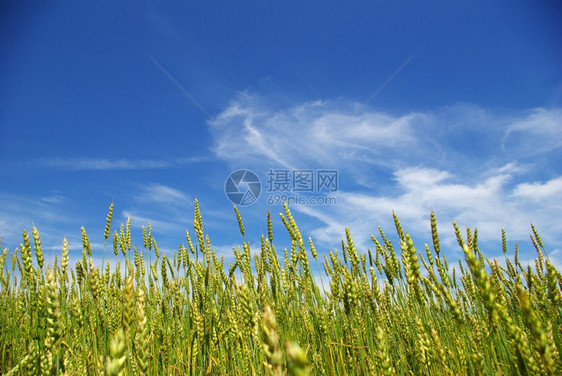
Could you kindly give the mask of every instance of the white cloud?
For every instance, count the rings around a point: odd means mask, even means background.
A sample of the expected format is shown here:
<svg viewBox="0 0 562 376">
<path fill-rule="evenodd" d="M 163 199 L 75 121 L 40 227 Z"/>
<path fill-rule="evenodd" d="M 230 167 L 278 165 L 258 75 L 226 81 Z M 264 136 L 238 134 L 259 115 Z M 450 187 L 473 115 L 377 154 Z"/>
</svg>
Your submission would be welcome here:
<svg viewBox="0 0 562 376">
<path fill-rule="evenodd" d="M 395 114 L 366 108 L 355 116 L 351 116 L 360 104 L 340 100 L 310 101 L 287 108 L 279 109 L 272 105 L 268 106 L 262 98 L 241 92 L 217 118 L 219 125 L 209 122 L 215 141 L 213 149 L 216 155 L 225 160 L 257 164 L 269 163 L 288 168 L 309 164 L 337 165 L 341 168 L 353 168 L 356 163 L 395 169 L 421 165 L 448 170 L 452 163 L 464 163 L 463 168 L 468 172 L 480 170 L 474 162 L 490 164 L 487 169 L 505 166 L 518 160 L 520 169 L 525 163 L 519 159 L 523 155 L 547 153 L 562 146 L 562 109 L 540 109 L 502 114 L 478 107 L 465 104 L 445 107 L 431 111 L 423 111 Z"/>
<path fill-rule="evenodd" d="M 535 206 L 529 206 L 525 199 L 515 198 L 509 194 L 514 188 L 508 184 L 509 178 L 505 176 L 495 176 L 478 184 L 452 183 L 440 178 L 427 185 L 414 186 L 405 184 L 412 180 L 399 180 L 395 191 L 402 192 L 396 195 L 390 194 L 382 195 L 354 192 L 337 192 L 338 205 L 331 207 L 321 207 L 295 206 L 291 209 L 319 220 L 326 225 L 311 231 L 316 241 L 323 242 L 330 250 L 338 246 L 344 235 L 343 231 L 346 226 L 350 227 L 357 246 L 362 249 L 373 248 L 370 238 L 370 234 L 378 235 L 377 226 L 381 226 L 387 235 L 395 236 L 395 229 L 391 213 L 395 211 L 402 224 L 404 231 L 412 233 L 419 249 L 423 246 L 423 242 L 430 242 L 429 212 L 434 209 L 437 215 L 439 232 L 443 244 L 455 252 L 461 252 L 457 246 L 452 224 L 455 219 L 464 235 L 466 226 L 478 228 L 480 242 L 498 245 L 490 251 L 499 251 L 501 242 L 501 228 L 505 227 L 509 240 L 529 242 L 530 224 L 531 220 L 539 230 L 543 238 L 554 244 L 560 243 L 558 236 L 562 230 L 562 224 L 555 220 L 560 212 L 560 206 L 546 206 L 536 210 Z M 433 170 L 435 176 L 445 175 L 451 180 L 460 180 L 456 176 Z M 410 173 L 415 176 L 423 172 L 432 174 L 426 169 L 419 170 L 409 169 Z"/>
<path fill-rule="evenodd" d="M 439 183 L 451 176 L 448 172 L 427 168 L 404 168 L 395 172 L 396 179 L 399 184 L 409 189 L 416 190 L 420 188 L 435 187 Z"/>
<path fill-rule="evenodd" d="M 538 182 L 528 183 L 521 183 L 514 189 L 513 196 L 525 199 L 534 202 L 538 202 L 550 199 L 560 200 L 562 197 L 562 177 L 558 177 L 545 183 Z"/>
<path fill-rule="evenodd" d="M 554 245 L 559 244 L 562 225 L 558 219 L 562 204 L 555 203 L 562 190 L 562 178 L 556 161 L 540 165 L 543 176 L 537 175 L 538 167 L 533 160 L 525 157 L 531 152 L 545 156 L 562 146 L 560 109 L 537 109 L 525 112 L 502 114 L 470 105 L 457 105 L 431 111 L 391 114 L 367 108 L 350 121 L 350 114 L 360 105 L 341 101 L 313 101 L 283 109 L 267 106 L 262 99 L 244 93 L 233 100 L 230 106 L 218 116 L 221 127 L 210 126 L 215 139 L 214 151 L 218 157 L 230 163 L 265 171 L 271 168 L 315 167 L 336 168 L 346 180 L 344 189 L 334 192 L 338 205 L 324 207 L 294 206 L 292 210 L 321 222 L 324 226 L 308 229 L 313 236 L 330 248 L 337 246 L 344 235 L 343 230 L 347 224 L 362 247 L 371 247 L 369 235 L 376 232 L 379 224 L 385 232 L 394 232 L 392 210 L 397 213 L 405 230 L 422 236 L 418 242 L 429 241 L 429 212 L 435 210 L 443 243 L 455 247 L 456 241 L 451 223 L 454 218 L 462 229 L 478 227 L 480 241 L 501 242 L 501 228 L 505 227 L 510 240 L 527 240 L 531 221 L 539 228 L 542 236 Z"/>
<path fill-rule="evenodd" d="M 548 258 L 558 271 L 562 271 L 562 249 L 554 249 L 548 253 Z"/>
<path fill-rule="evenodd" d="M 219 125 L 209 123 L 215 138 L 214 152 L 222 159 L 255 163 L 266 162 L 289 168 L 313 161 L 327 163 L 352 163 L 356 160 L 380 156 L 396 148 L 403 150 L 418 143 L 414 127 L 425 120 L 425 114 L 408 114 L 401 117 L 383 113 L 366 112 L 350 119 L 353 106 L 336 102 L 322 101 L 309 102 L 281 111 L 274 111 L 263 107 L 259 100 L 245 94 L 239 97 L 224 111 L 217 118 Z M 379 163 L 386 164 L 382 159 Z"/>
<path fill-rule="evenodd" d="M 538 154 L 561 148 L 562 146 L 562 109 L 549 109 L 539 108 L 530 111 L 522 118 L 516 119 L 509 125 L 504 137 L 502 144 L 503 148 L 511 147 L 520 153 L 525 154 Z"/>
</svg>

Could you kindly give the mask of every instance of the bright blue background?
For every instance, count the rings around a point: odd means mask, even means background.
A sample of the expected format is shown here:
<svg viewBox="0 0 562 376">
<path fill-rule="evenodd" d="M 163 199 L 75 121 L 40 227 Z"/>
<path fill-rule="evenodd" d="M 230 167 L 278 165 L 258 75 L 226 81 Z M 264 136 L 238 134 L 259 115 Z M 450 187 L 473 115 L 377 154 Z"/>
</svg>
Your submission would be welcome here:
<svg viewBox="0 0 562 376">
<path fill-rule="evenodd" d="M 193 202 L 199 198 L 205 226 L 217 251 L 227 257 L 240 241 L 232 205 L 224 194 L 224 180 L 234 170 L 247 167 L 259 175 L 265 187 L 269 168 L 338 169 L 340 183 L 335 206 L 294 205 L 292 209 L 305 237 L 312 236 L 321 251 L 337 248 L 348 224 L 361 251 L 373 246 L 368 237 L 380 227 L 393 235 L 392 209 L 399 215 L 406 231 L 412 232 L 419 250 L 429 240 L 429 211 L 435 210 L 451 260 L 459 256 L 450 223 L 454 219 L 462 226 L 478 226 L 483 247 L 491 256 L 499 256 L 501 227 L 506 227 L 510 241 L 519 241 L 525 257 L 533 257 L 528 237 L 530 221 L 536 224 L 554 261 L 562 265 L 561 210 L 562 86 L 561 11 L 558 2 L 486 1 L 434 1 L 427 4 L 411 1 L 246 1 L 187 2 L 79 1 L 60 3 L 5 1 L 0 6 L 0 228 L 3 246 L 12 250 L 20 244 L 22 228 L 39 227 L 45 249 L 60 253 L 63 236 L 68 238 L 75 256 L 81 253 L 80 226 L 85 225 L 100 259 L 107 206 L 115 201 L 114 228 L 131 216 L 137 244 L 141 244 L 139 228 L 150 221 L 163 250 L 170 253 L 183 241 L 186 227 L 192 234 Z M 289 240 L 276 214 L 283 208 L 267 205 L 265 191 L 258 202 L 241 210 L 252 246 L 259 246 L 259 235 L 266 230 L 266 211 L 272 211 L 280 250 Z M 408 59 L 412 59 L 362 108 L 369 98 Z M 194 103 L 179 85 L 200 105 Z"/>
</svg>

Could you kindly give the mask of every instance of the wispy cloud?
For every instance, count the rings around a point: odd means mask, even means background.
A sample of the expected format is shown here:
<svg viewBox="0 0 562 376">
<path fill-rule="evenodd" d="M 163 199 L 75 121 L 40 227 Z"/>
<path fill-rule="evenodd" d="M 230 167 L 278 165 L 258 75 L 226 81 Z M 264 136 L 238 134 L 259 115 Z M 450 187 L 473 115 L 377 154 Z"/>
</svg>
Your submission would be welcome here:
<svg viewBox="0 0 562 376">
<path fill-rule="evenodd" d="M 62 201 L 62 197 L 54 200 L 21 195 L 13 193 L 0 192 L 0 223 L 0 236 L 6 239 L 10 239 L 19 238 L 24 228 L 29 231 L 35 223 L 38 226 L 48 225 L 55 222 L 63 222 L 66 217 L 58 215 L 58 204 Z"/>
<path fill-rule="evenodd" d="M 52 194 L 54 195 L 47 196 L 40 198 L 39 203 L 40 204 L 60 204 L 64 202 L 64 198 L 62 195 L 56 194 Z"/>
<path fill-rule="evenodd" d="M 207 161 L 210 158 L 200 157 L 194 157 L 192 158 L 176 158 L 168 160 L 142 159 L 137 160 L 125 159 L 89 158 L 49 158 L 26 162 L 26 168 L 50 169 L 75 171 L 114 170 L 138 170 L 159 169 L 180 167 L 189 164 Z"/>
<path fill-rule="evenodd" d="M 525 117 L 514 120 L 508 127 L 502 141 L 502 147 L 507 148 L 516 148 L 518 153 L 529 155 L 538 154 L 548 152 L 562 147 L 562 109 L 549 109 L 539 108 L 528 111 Z"/>
<path fill-rule="evenodd" d="M 107 159 L 85 158 L 71 158 L 69 159 L 55 158 L 43 159 L 39 160 L 34 163 L 38 168 L 48 168 L 66 170 L 109 170 L 132 169 L 141 169 L 163 168 L 170 167 L 170 163 L 166 161 L 148 160 L 142 160 L 136 161 L 124 159 L 119 159 L 113 160 Z"/>
<path fill-rule="evenodd" d="M 139 201 L 144 202 L 150 201 L 148 202 L 183 204 L 187 202 L 191 203 L 192 199 L 186 194 L 181 191 L 165 185 L 153 183 L 154 184 L 142 185 L 140 188 L 140 193 L 134 197 Z"/>
<path fill-rule="evenodd" d="M 314 154 L 315 148 L 325 142 L 349 117 L 361 104 L 342 100 L 325 100 L 311 101 L 280 109 L 268 104 L 261 97 L 241 92 L 217 118 L 222 125 L 220 129 L 209 123 L 214 139 L 213 151 L 221 159 L 259 165 L 264 162 L 285 167 L 289 167 L 320 163 L 343 168 L 357 164 L 395 169 L 416 163 L 432 167 L 447 168 L 453 163 L 465 163 L 464 169 L 476 168 L 468 162 L 495 163 L 495 167 L 506 165 L 531 152 L 543 154 L 562 147 L 562 109 L 538 109 L 508 113 L 502 113 L 466 104 L 444 107 L 429 111 L 422 111 L 394 114 L 367 108 L 360 113 L 318 153 Z M 233 137 L 237 139 L 244 151 L 230 141 Z"/>
<path fill-rule="evenodd" d="M 150 222 L 153 231 L 159 233 L 168 232 L 166 233 L 182 231 L 186 228 L 179 222 L 172 221 L 166 220 L 162 220 L 147 216 L 140 215 L 128 210 L 124 210 L 122 213 L 122 218 L 124 219 L 131 218 L 131 225 L 134 227 L 139 228 L 143 226 L 147 226 Z"/>
<path fill-rule="evenodd" d="M 62 195 L 56 193 L 50 196 L 38 197 L 30 195 L 2 192 L 0 193 L 0 236 L 3 241 L 3 245 L 8 247 L 12 250 L 18 246 L 22 240 L 22 233 L 25 228 L 29 234 L 35 225 L 40 233 L 42 245 L 44 249 L 55 249 L 61 244 L 64 237 L 70 238 L 73 234 L 69 230 L 72 226 L 80 235 L 79 225 L 74 222 L 75 217 L 63 209 L 67 199 Z"/>
<path fill-rule="evenodd" d="M 452 246 L 456 243 L 451 223 L 454 218 L 460 226 L 478 227 L 481 241 L 499 241 L 503 226 L 512 240 L 528 239 L 531 220 L 552 245 L 559 248 L 562 225 L 558 219 L 562 204 L 558 203 L 562 188 L 559 164 L 548 156 L 562 147 L 562 110 L 555 108 L 503 113 L 466 104 L 445 107 L 435 110 L 393 114 L 368 108 L 361 112 L 315 156 L 312 152 L 338 128 L 360 104 L 342 101 L 312 101 L 280 109 L 253 95 L 242 93 L 217 117 L 228 131 L 224 132 L 210 125 L 215 142 L 213 150 L 218 157 L 236 166 L 266 171 L 270 168 L 316 167 L 337 168 L 347 181 L 339 184 L 346 188 L 334 193 L 338 205 L 326 207 L 296 206 L 292 209 L 324 224 L 307 230 L 328 247 L 336 247 L 347 224 L 356 235 L 362 247 L 372 247 L 368 240 L 378 224 L 393 232 L 392 211 L 396 211 L 406 230 L 418 234 L 428 234 L 430 210 L 436 211 L 444 243 Z M 236 136 L 248 153 L 243 153 L 227 140 Z M 530 158 L 530 154 L 543 156 L 540 161 Z"/>
<path fill-rule="evenodd" d="M 193 205 L 193 200 L 190 195 L 178 189 L 166 185 L 155 183 L 149 184 L 137 184 L 137 193 L 133 195 L 134 202 L 129 204 L 131 205 L 123 211 L 123 218 L 131 217 L 132 225 L 137 228 L 143 225 L 145 226 L 150 222 L 154 231 L 163 234 L 170 235 L 170 233 L 180 234 L 180 241 L 183 236 L 183 232 L 190 222 L 186 220 L 186 213 L 190 212 Z"/>
<path fill-rule="evenodd" d="M 221 158 L 228 160 L 241 160 L 252 163 L 264 161 L 277 164 L 283 167 L 292 167 L 307 162 L 317 162 L 332 163 L 336 161 L 343 163 L 361 159 L 376 162 L 375 157 L 397 148 L 404 150 L 416 144 L 419 140 L 415 135 L 415 127 L 424 121 L 424 114 L 409 114 L 402 116 L 394 116 L 389 114 L 365 111 L 352 119 L 346 128 L 339 133 L 324 147 L 317 154 L 313 154 L 349 117 L 359 105 L 330 101 L 312 101 L 287 109 L 275 111 L 264 106 L 259 100 L 247 94 L 242 94 L 217 118 L 226 131 L 211 124 L 211 129 L 215 136 L 214 152 Z M 228 141 L 232 138 L 237 138 L 243 145 L 246 152 L 242 152 L 236 145 Z"/>
</svg>

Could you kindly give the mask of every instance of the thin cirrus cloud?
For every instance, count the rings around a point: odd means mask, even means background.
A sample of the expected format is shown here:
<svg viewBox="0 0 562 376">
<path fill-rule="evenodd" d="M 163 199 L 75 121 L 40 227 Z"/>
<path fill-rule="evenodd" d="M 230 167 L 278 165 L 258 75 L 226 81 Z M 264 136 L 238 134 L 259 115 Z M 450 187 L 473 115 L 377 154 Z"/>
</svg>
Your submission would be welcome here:
<svg viewBox="0 0 562 376">
<path fill-rule="evenodd" d="M 35 225 L 41 230 L 49 230 L 56 224 L 68 224 L 69 219 L 61 213 L 60 207 L 64 202 L 64 198 L 59 195 L 39 197 L 29 196 L 16 193 L 0 192 L 0 233 L 0 238 L 19 242 L 23 229 L 27 229 L 28 233 Z"/>
<path fill-rule="evenodd" d="M 151 223 L 153 230 L 160 232 L 165 231 L 179 232 L 186 227 L 186 223 L 185 214 L 187 209 L 193 205 L 193 200 L 189 195 L 177 189 L 166 185 L 155 183 L 149 184 L 139 184 L 136 188 L 137 193 L 133 197 L 134 201 L 132 202 L 130 207 L 122 212 L 122 216 L 124 220 L 130 217 L 132 226 L 139 228 L 144 225 L 146 226 Z M 138 203 L 142 209 L 140 209 L 133 203 Z"/>
<path fill-rule="evenodd" d="M 467 104 L 445 107 L 431 111 L 392 114 L 368 108 L 353 118 L 349 117 L 360 104 L 341 101 L 313 101 L 279 109 L 248 93 L 241 93 L 217 118 L 221 127 L 208 123 L 215 142 L 212 149 L 219 158 L 237 166 L 265 170 L 270 168 L 317 167 L 336 168 L 340 170 L 340 178 L 345 174 L 347 188 L 334 193 L 338 204 L 324 207 L 295 206 L 295 210 L 324 224 L 308 231 L 331 248 L 337 245 L 346 225 L 357 235 L 362 247 L 371 247 L 368 236 L 377 231 L 376 225 L 393 230 L 392 211 L 396 212 L 407 230 L 427 235 L 429 227 L 429 212 L 435 209 L 441 226 L 445 244 L 456 244 L 451 222 L 454 218 L 460 226 L 478 227 L 481 241 L 498 241 L 503 226 L 512 240 L 528 239 L 531 221 L 537 226 L 545 238 L 558 248 L 562 226 L 558 220 L 561 204 L 558 203 L 562 187 L 559 165 L 550 155 L 562 148 L 562 110 L 539 108 L 505 114 Z M 378 189 L 363 189 L 377 185 Z"/>
<path fill-rule="evenodd" d="M 528 112 L 528 115 L 520 119 L 515 119 L 508 128 L 502 141 L 502 147 L 506 148 L 510 146 L 517 147 L 519 153 L 533 155 L 548 152 L 562 147 L 562 109 L 554 109 L 550 110 L 539 108 Z"/>
<path fill-rule="evenodd" d="M 400 117 L 382 113 L 363 113 L 351 120 L 347 126 L 338 132 L 342 125 L 348 121 L 356 106 L 328 101 L 312 101 L 279 111 L 268 108 L 248 94 L 241 94 L 232 104 L 217 117 L 217 123 L 209 123 L 215 138 L 213 152 L 222 159 L 241 160 L 248 162 L 266 160 L 288 168 L 307 162 L 320 160 L 324 163 L 358 159 L 363 155 L 370 156 L 379 155 L 394 148 L 404 149 L 418 142 L 415 136 L 414 125 L 424 121 L 423 114 L 410 114 Z M 319 148 L 329 139 L 331 141 L 323 148 Z"/>
<path fill-rule="evenodd" d="M 169 203 L 175 203 L 173 204 L 192 202 L 191 198 L 187 195 L 179 190 L 165 185 L 153 183 L 153 184 L 144 185 L 140 186 L 139 194 L 135 196 L 136 200 L 142 202 Z"/>
<path fill-rule="evenodd" d="M 154 231 L 160 232 L 165 230 L 168 231 L 181 231 L 184 227 L 179 223 L 175 221 L 163 220 L 156 219 L 146 216 L 141 215 L 129 210 L 124 210 L 122 213 L 122 218 L 125 220 L 129 218 L 131 219 L 131 225 L 138 228 L 146 226 L 150 223 Z"/>
<path fill-rule="evenodd" d="M 217 117 L 217 123 L 208 122 L 214 138 L 213 151 L 220 159 L 258 164 L 264 161 L 289 168 L 309 163 L 319 163 L 346 167 L 357 162 L 392 168 L 410 165 L 415 162 L 433 167 L 451 168 L 451 162 L 484 161 L 494 158 L 497 167 L 505 165 L 529 154 L 521 152 L 531 150 L 535 153 L 547 153 L 560 148 L 562 143 L 562 110 L 538 108 L 511 114 L 500 114 L 480 107 L 464 104 L 445 107 L 431 111 L 392 114 L 367 108 L 354 117 L 350 117 L 361 104 L 340 100 L 312 101 L 281 109 L 266 105 L 261 98 L 242 92 Z"/>
<path fill-rule="evenodd" d="M 30 168 L 49 169 L 75 171 L 89 171 L 120 170 L 134 170 L 159 169 L 179 167 L 190 164 L 206 161 L 209 158 L 201 157 L 195 157 L 191 158 L 175 158 L 168 160 L 140 159 L 141 160 L 121 159 L 91 158 L 49 158 L 36 160 L 28 163 Z"/>
</svg>

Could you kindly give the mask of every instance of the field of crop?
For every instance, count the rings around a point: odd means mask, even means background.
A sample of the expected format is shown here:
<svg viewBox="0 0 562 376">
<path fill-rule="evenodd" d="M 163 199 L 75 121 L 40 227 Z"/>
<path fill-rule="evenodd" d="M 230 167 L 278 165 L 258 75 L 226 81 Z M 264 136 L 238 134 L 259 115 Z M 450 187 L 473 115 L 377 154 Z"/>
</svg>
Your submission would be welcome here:
<svg viewBox="0 0 562 376">
<path fill-rule="evenodd" d="M 186 232 L 186 247 L 180 246 L 172 258 L 160 252 L 149 226 L 143 229 L 143 247 L 135 247 L 131 240 L 129 221 L 113 234 L 113 253 L 102 270 L 94 266 L 88 236 L 82 228 L 83 257 L 71 269 L 67 241 L 63 244 L 61 258 L 46 266 L 38 231 L 23 232 L 23 243 L 9 254 L 4 248 L 0 260 L 0 373 L 4 375 L 438 375 L 562 375 L 562 302 L 562 276 L 548 260 L 537 230 L 531 226 L 531 240 L 538 254 L 533 267 L 520 264 L 516 247 L 514 259 L 502 263 L 485 257 L 478 246 L 478 231 L 467 228 L 464 235 L 454 223 L 457 238 L 466 260 L 450 266 L 440 246 L 434 213 L 430 218 L 432 244 L 419 251 L 394 215 L 400 246 L 394 246 L 380 228 L 372 238 L 374 251 L 358 252 L 347 229 L 341 248 L 320 259 L 311 239 L 304 240 L 287 206 L 281 218 L 292 239 L 292 248 L 281 250 L 275 248 L 271 219 L 268 212 L 268 234 L 262 236 L 260 253 L 252 255 L 239 212 L 235 210 L 244 244 L 233 252 L 236 261 L 226 266 L 217 256 L 203 227 L 199 206 L 195 202 L 194 237 Z M 111 249 L 111 204 L 104 235 L 107 247 Z M 321 279 L 312 274 L 311 262 L 324 271 Z M 507 252 L 505 232 L 502 251 Z M 281 264 L 277 254 L 285 254 Z"/>
</svg>

